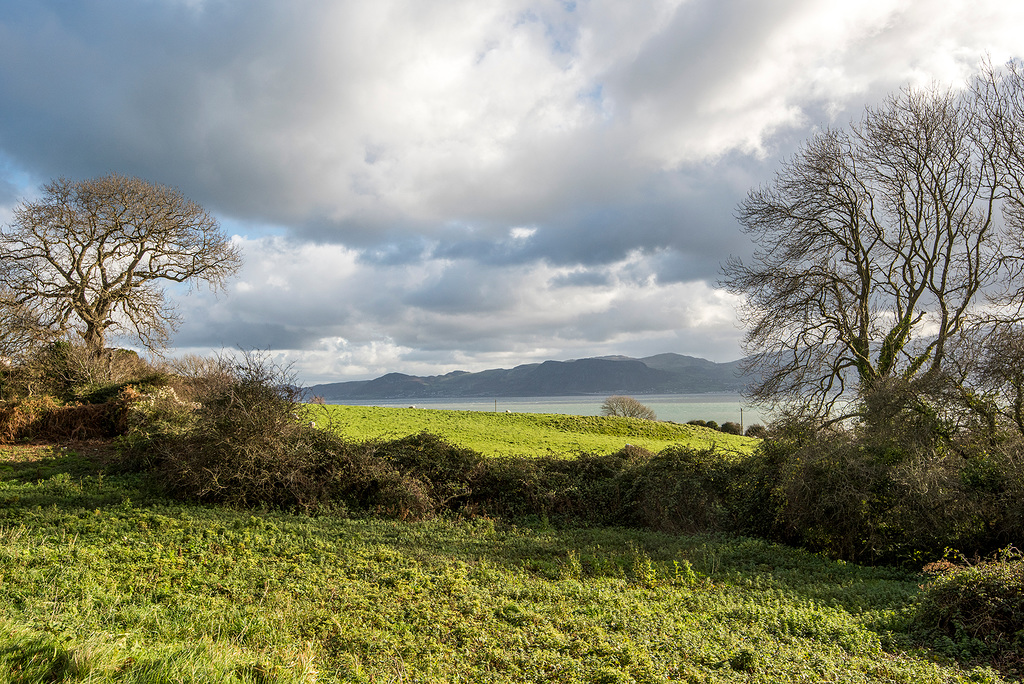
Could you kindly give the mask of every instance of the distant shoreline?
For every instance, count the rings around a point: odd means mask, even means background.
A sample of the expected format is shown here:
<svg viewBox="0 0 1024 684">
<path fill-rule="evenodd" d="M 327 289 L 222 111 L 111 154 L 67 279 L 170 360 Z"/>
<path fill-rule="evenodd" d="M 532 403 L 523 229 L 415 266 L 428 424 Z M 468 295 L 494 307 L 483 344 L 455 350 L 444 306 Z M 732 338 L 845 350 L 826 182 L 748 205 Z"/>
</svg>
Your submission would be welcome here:
<svg viewBox="0 0 1024 684">
<path fill-rule="evenodd" d="M 325 403 L 336 405 L 466 411 L 563 414 L 600 416 L 600 406 L 607 394 L 540 396 L 528 397 L 397 397 L 382 399 L 324 399 Z M 725 392 L 709 393 L 668 393 L 641 395 L 633 395 L 655 411 L 659 420 L 683 423 L 693 420 L 714 420 L 720 423 L 727 421 L 742 422 L 746 427 L 755 423 L 767 424 L 771 417 L 768 412 L 747 404 L 741 394 Z"/>
</svg>

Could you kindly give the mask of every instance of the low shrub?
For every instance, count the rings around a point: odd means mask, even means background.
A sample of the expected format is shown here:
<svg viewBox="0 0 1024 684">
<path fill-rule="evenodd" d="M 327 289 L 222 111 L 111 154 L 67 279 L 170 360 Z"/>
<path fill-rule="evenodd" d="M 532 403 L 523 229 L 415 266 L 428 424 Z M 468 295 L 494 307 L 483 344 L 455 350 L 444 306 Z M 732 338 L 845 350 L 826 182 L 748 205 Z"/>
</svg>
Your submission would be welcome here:
<svg viewBox="0 0 1024 684">
<path fill-rule="evenodd" d="M 670 448 L 635 464 L 622 475 L 626 511 L 624 522 L 663 531 L 688 533 L 721 531 L 730 527 L 728 486 L 731 476 L 731 459 L 713 449 L 698 450 L 682 448 Z"/>
<path fill-rule="evenodd" d="M 762 424 L 753 424 L 747 428 L 744 434 L 748 437 L 760 439 L 764 439 L 768 437 L 768 431 Z"/>
<path fill-rule="evenodd" d="M 366 511 L 408 520 L 431 516 L 463 492 L 465 482 L 481 457 L 428 436 L 411 437 L 391 443 L 350 443 L 305 420 L 303 405 L 288 372 L 256 354 L 246 354 L 239 359 L 204 366 L 211 378 L 198 373 L 185 379 L 185 391 L 203 402 L 182 401 L 172 387 L 135 397 L 128 414 L 131 429 L 121 442 L 124 468 L 156 470 L 165 488 L 176 496 L 243 507 L 271 506 L 312 511 L 325 508 Z"/>
<path fill-rule="evenodd" d="M 726 421 L 718 428 L 721 432 L 729 434 L 739 435 L 743 435 L 743 429 L 740 424 L 732 421 Z"/>
<path fill-rule="evenodd" d="M 32 397 L 17 401 L 5 402 L 0 406 L 0 443 L 12 443 L 23 438 L 31 438 L 36 434 L 45 415 L 61 407 L 61 403 L 49 395 Z"/>
<path fill-rule="evenodd" d="M 438 506 L 454 507 L 457 499 L 465 499 L 471 492 L 474 481 L 478 478 L 484 462 L 483 456 L 473 450 L 456 446 L 439 437 L 425 432 L 385 443 L 379 447 L 379 452 L 400 472 L 423 483 Z"/>
<path fill-rule="evenodd" d="M 628 447 L 622 451 L 604 456 L 582 454 L 570 459 L 554 457 L 499 457 L 486 459 L 474 482 L 471 496 L 467 500 L 467 511 L 480 514 L 512 518 L 540 516 L 559 521 L 583 524 L 615 524 L 621 522 L 623 505 L 620 477 L 632 457 L 643 450 Z"/>
<path fill-rule="evenodd" d="M 99 404 L 63 403 L 48 395 L 37 397 L 29 397 L 13 402 L 7 402 L 0 406 L 0 443 L 10 443 L 21 440 L 45 440 L 55 442 L 77 441 L 113 438 L 123 431 L 123 417 L 126 407 L 124 401 L 112 401 Z"/>
<path fill-rule="evenodd" d="M 37 423 L 32 435 L 33 438 L 56 442 L 80 441 L 112 438 L 120 434 L 125 406 L 116 400 L 97 404 L 67 404 L 45 412 Z"/>
<path fill-rule="evenodd" d="M 989 560 L 966 566 L 942 562 L 929 565 L 924 569 L 936 575 L 924 588 L 913 622 L 916 633 L 945 655 L 967 662 L 989 662 L 1004 671 L 1021 671 L 1024 667 L 1024 555 L 1011 547 Z"/>
<path fill-rule="evenodd" d="M 244 506 L 261 504 L 309 507 L 324 498 L 324 435 L 299 421 L 299 399 L 280 369 L 253 355 L 245 355 L 233 368 L 233 379 L 220 393 L 209 397 L 195 409 L 194 416 L 182 430 L 160 425 L 166 414 L 154 404 L 134 430 L 147 435 L 147 439 L 129 445 L 130 458 L 152 459 L 164 478 L 168 488 L 180 495 Z"/>
<path fill-rule="evenodd" d="M 734 479 L 738 487 L 730 499 L 743 531 L 822 552 L 834 557 L 865 563 L 884 563 L 917 566 L 940 557 L 948 546 L 973 554 L 985 554 L 1019 540 L 1024 516 L 1022 470 L 1018 440 L 1008 439 L 1002 444 L 951 441 L 928 444 L 912 438 L 900 439 L 898 431 L 890 426 L 883 432 L 833 428 L 815 431 L 796 422 L 774 426 L 770 438 L 763 441 Z"/>
</svg>

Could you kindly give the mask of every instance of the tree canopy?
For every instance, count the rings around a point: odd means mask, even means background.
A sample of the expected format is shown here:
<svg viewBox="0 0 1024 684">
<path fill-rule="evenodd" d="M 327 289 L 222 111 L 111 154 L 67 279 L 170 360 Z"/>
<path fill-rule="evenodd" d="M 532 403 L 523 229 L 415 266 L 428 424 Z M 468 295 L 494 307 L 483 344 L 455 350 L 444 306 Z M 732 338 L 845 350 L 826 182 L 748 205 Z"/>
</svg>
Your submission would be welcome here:
<svg viewBox="0 0 1024 684">
<path fill-rule="evenodd" d="M 161 283 L 207 284 L 216 290 L 241 267 L 241 251 L 222 233 L 218 221 L 199 205 L 183 196 L 177 189 L 126 176 L 115 174 L 79 182 L 61 178 L 47 184 L 40 199 L 21 203 L 14 211 L 14 222 L 0 231 L 0 283 L 9 311 L 18 311 L 53 334 L 77 333 L 94 352 L 104 349 L 109 331 L 131 334 L 148 348 L 163 346 L 181 319 L 167 300 Z"/>
</svg>

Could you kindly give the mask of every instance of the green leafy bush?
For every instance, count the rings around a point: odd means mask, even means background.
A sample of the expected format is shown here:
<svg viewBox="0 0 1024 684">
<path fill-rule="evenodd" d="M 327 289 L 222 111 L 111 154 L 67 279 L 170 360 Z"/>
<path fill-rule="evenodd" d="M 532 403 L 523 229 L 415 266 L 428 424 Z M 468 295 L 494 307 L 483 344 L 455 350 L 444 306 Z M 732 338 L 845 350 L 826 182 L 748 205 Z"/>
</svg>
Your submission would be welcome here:
<svg viewBox="0 0 1024 684">
<path fill-rule="evenodd" d="M 731 459 L 713 449 L 696 450 L 683 448 L 670 448 L 635 464 L 623 476 L 623 492 L 628 510 L 624 513 L 626 521 L 632 524 L 664 531 L 689 533 L 720 531 L 729 527 L 728 483 L 731 476 Z"/>
<path fill-rule="evenodd" d="M 421 433 L 382 444 L 379 448 L 380 453 L 404 475 L 419 480 L 429 492 L 432 499 L 440 506 L 454 506 L 457 499 L 465 499 L 472 490 L 472 486 L 482 467 L 484 460 L 480 454 L 470 449 L 455 446 L 439 437 L 426 433 Z"/>
<path fill-rule="evenodd" d="M 927 638 L 940 652 L 960 660 L 992 662 L 1003 670 L 1024 669 L 1024 557 L 1017 549 L 1007 548 L 994 559 L 967 566 L 957 566 L 947 562 L 938 562 L 925 567 L 936 575 L 924 588 L 914 620 L 914 625 L 919 635 Z"/>
<path fill-rule="evenodd" d="M 720 431 L 728 434 L 741 435 L 743 434 L 743 429 L 741 425 L 733 421 L 725 421 L 719 428 Z"/>
<path fill-rule="evenodd" d="M 911 434 L 904 440 L 893 425 L 882 430 L 833 428 L 815 431 L 797 422 L 775 426 L 770 438 L 763 442 L 734 482 L 748 481 L 731 500 L 745 533 L 757 534 L 857 562 L 920 565 L 941 556 L 945 548 L 954 547 L 970 553 L 988 553 L 1018 539 L 1022 516 L 1019 444 L 1013 439 L 1000 444 L 957 441 L 929 442 Z"/>
</svg>

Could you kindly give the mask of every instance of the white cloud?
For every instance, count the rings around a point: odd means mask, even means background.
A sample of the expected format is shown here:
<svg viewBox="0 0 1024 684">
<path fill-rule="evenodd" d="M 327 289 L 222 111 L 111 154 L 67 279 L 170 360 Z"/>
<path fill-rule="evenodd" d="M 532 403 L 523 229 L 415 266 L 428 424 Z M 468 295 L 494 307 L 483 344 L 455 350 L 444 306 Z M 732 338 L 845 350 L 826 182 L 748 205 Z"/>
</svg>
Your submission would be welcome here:
<svg viewBox="0 0 1024 684">
<path fill-rule="evenodd" d="M 40 178 L 99 175 L 114 170 L 177 186 L 222 217 L 228 230 L 239 235 L 248 259 L 243 275 L 220 300 L 198 293 L 181 303 L 187 321 L 179 345 L 273 347 L 319 377 L 404 370 L 468 368 L 603 353 L 685 352 L 725 359 L 740 354 L 732 300 L 707 285 L 729 253 L 750 250 L 732 217 L 737 200 L 817 125 L 844 125 L 867 105 L 906 83 L 960 85 L 986 54 L 997 63 L 1024 55 L 1024 5 L 993 0 L 876 0 L 854 3 L 835 0 L 518 0 L 377 0 L 157 0 L 150 3 L 42 0 L 0 6 L 0 220 L 8 220 L 16 197 L 33 194 Z"/>
<path fill-rule="evenodd" d="M 229 298 L 195 292 L 179 300 L 182 309 L 191 311 L 178 343 L 190 349 L 240 346 L 275 351 L 294 363 L 309 381 L 371 376 L 399 368 L 407 371 L 481 370 L 504 359 L 541 360 L 547 355 L 571 357 L 627 352 L 630 348 L 653 354 L 687 339 L 688 350 L 722 362 L 736 357 L 739 332 L 734 323 L 735 299 L 701 282 L 658 283 L 651 258 L 638 253 L 602 269 L 604 285 L 574 284 L 565 278 L 580 270 L 537 263 L 486 268 L 470 260 L 427 259 L 412 267 L 359 262 L 352 252 L 336 246 L 290 244 L 274 237 L 242 241 L 247 263 Z"/>
</svg>

